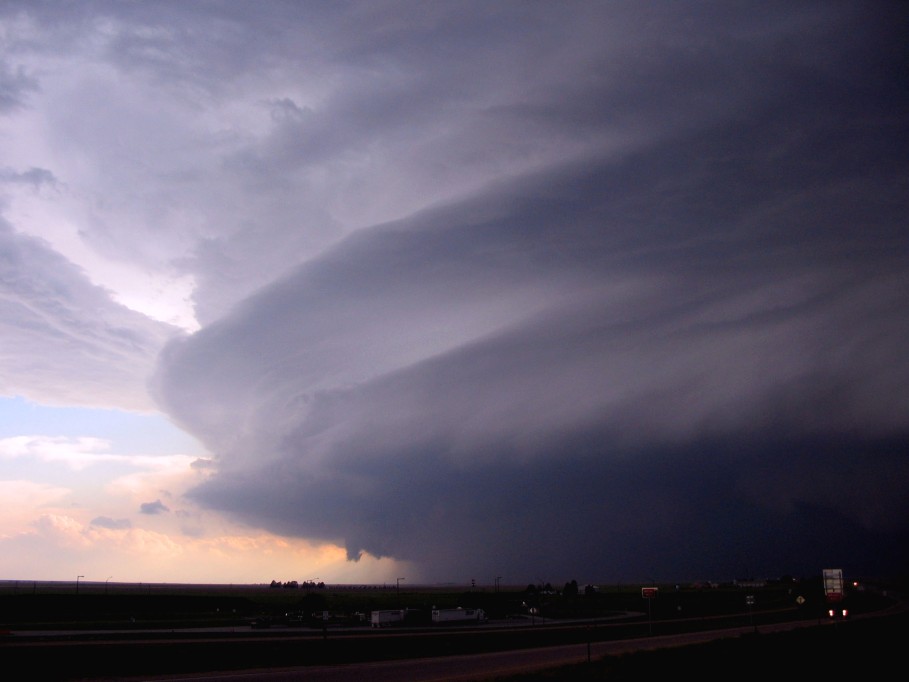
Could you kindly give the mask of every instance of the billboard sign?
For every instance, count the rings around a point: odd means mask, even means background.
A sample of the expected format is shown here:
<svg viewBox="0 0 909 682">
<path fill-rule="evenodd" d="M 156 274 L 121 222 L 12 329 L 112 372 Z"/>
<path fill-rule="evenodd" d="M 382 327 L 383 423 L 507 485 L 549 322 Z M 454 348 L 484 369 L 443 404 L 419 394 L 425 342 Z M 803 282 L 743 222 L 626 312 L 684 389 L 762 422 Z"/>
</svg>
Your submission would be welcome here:
<svg viewBox="0 0 909 682">
<path fill-rule="evenodd" d="M 658 593 L 658 587 L 642 587 L 642 597 L 645 599 L 652 599 L 656 597 Z"/>
</svg>

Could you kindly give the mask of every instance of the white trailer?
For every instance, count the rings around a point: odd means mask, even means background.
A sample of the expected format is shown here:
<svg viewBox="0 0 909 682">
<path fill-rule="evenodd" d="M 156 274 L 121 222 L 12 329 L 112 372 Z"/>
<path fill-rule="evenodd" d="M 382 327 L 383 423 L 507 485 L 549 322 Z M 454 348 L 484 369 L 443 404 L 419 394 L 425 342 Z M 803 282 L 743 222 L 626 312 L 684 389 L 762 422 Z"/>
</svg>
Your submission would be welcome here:
<svg viewBox="0 0 909 682">
<path fill-rule="evenodd" d="M 442 609 L 434 609 L 432 612 L 432 619 L 433 623 L 476 623 L 488 621 L 484 609 L 466 609 L 458 606 L 458 608 Z"/>
<path fill-rule="evenodd" d="M 842 601 L 844 594 L 844 583 L 842 569 L 823 569 L 823 579 L 825 595 L 826 599 L 830 602 Z"/>
<path fill-rule="evenodd" d="M 849 611 L 846 604 L 845 588 L 844 583 L 842 569 L 824 569 L 823 574 L 824 590 L 828 608 L 828 616 L 831 618 L 844 618 L 848 617 Z"/>
<path fill-rule="evenodd" d="M 385 627 L 404 622 L 405 612 L 403 609 L 397 609 L 395 610 L 375 610 L 371 612 L 370 621 L 372 627 L 377 628 Z"/>
</svg>

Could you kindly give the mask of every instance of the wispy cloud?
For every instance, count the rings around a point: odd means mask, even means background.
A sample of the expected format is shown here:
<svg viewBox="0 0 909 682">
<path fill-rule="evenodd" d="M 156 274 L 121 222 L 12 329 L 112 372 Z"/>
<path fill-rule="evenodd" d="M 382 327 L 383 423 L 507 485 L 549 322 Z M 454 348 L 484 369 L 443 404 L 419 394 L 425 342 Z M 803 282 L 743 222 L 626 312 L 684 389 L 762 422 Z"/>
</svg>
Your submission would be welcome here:
<svg viewBox="0 0 909 682">
<path fill-rule="evenodd" d="M 153 409 L 144 385 L 159 349 L 176 331 L 173 327 L 152 321 L 111 301 L 107 292 L 90 284 L 79 270 L 39 239 L 18 234 L 0 217 L 0 264 L 3 274 L 0 284 L 0 331 L 3 335 L 5 352 L 0 360 L 3 376 L 3 389 L 6 394 L 24 395 L 53 404 L 112 406 L 130 409 Z"/>
<path fill-rule="evenodd" d="M 4 61 L 0 61 L 0 114 L 6 114 L 20 109 L 25 106 L 28 94 L 38 90 L 38 82 L 36 78 L 28 73 L 23 66 L 12 66 Z"/>
<path fill-rule="evenodd" d="M 91 525 L 112 530 L 123 530 L 131 528 L 132 525 L 129 519 L 114 519 L 107 517 L 97 517 L 91 520 Z"/>
</svg>

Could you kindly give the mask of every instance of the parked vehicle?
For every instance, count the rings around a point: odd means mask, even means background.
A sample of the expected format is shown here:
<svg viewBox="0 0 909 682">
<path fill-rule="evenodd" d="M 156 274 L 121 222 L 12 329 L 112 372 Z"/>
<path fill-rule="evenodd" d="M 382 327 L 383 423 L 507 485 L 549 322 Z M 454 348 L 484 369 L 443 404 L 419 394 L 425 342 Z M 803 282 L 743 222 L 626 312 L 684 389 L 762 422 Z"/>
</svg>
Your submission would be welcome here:
<svg viewBox="0 0 909 682">
<path fill-rule="evenodd" d="M 375 610 L 371 612 L 370 621 L 372 627 L 377 628 L 385 627 L 397 624 L 403 623 L 405 616 L 405 610 L 401 609 L 393 610 Z"/>
</svg>

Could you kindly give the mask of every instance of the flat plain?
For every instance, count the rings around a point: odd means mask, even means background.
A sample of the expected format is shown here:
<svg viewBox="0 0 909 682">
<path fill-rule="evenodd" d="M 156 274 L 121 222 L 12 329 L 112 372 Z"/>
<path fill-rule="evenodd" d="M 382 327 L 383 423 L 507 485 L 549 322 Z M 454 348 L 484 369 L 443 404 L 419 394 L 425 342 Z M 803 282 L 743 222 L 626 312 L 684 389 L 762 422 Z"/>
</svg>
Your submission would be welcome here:
<svg viewBox="0 0 909 682">
<path fill-rule="evenodd" d="M 120 679 L 143 675 L 208 674 L 214 671 L 286 668 L 459 655 L 636 638 L 735 627 L 746 634 L 715 642 L 593 659 L 584 664 L 491 679 L 640 679 L 640 675 L 692 668 L 702 680 L 787 672 L 809 675 L 832 673 L 837 680 L 847 670 L 877 671 L 899 652 L 891 643 L 894 633 L 906 632 L 906 612 L 897 609 L 902 592 L 889 585 L 858 585 L 846 598 L 850 616 L 830 621 L 820 585 L 813 582 L 776 582 L 760 585 L 687 586 L 661 584 L 654 598 L 643 599 L 641 585 L 602 586 L 587 594 L 508 586 L 487 587 L 374 585 L 277 588 L 266 585 L 114 585 L 53 583 L 0 583 L 0 649 L 6 663 L 28 671 L 32 679 L 63 680 Z M 482 625 L 434 627 L 429 617 L 432 607 L 484 608 L 490 620 Z M 369 627 L 369 612 L 386 608 L 405 608 L 408 618 L 400 626 L 378 630 Z M 779 634 L 765 634 L 771 623 L 816 621 L 817 626 Z"/>
</svg>

